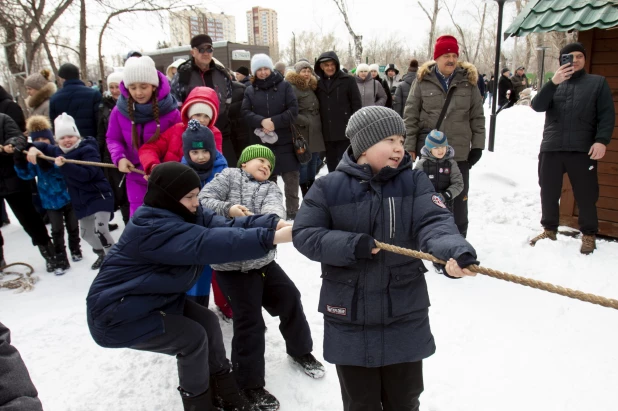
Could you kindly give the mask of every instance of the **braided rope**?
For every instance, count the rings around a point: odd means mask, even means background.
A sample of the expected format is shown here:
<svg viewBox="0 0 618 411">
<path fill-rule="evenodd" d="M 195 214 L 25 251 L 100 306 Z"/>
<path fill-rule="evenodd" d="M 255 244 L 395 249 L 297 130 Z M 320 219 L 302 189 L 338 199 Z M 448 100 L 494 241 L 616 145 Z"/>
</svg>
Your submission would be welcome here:
<svg viewBox="0 0 618 411">
<path fill-rule="evenodd" d="M 34 288 L 34 284 L 38 281 L 38 276 L 32 276 L 34 269 L 31 265 L 24 263 L 19 262 L 13 263 L 1 267 L 2 271 L 0 274 L 0 289 L 3 288 L 17 290 L 17 292 L 30 291 Z M 24 266 L 29 270 L 25 273 L 10 271 L 6 271 L 6 269 L 15 266 Z M 4 277 L 14 275 L 18 277 L 10 280 L 4 280 Z"/>
<path fill-rule="evenodd" d="M 483 274 L 498 279 L 541 290 L 578 300 L 618 310 L 618 300 L 608 298 L 548 283 L 507 273 L 476 265 L 472 265 L 466 268 L 473 272 Z M 376 241 L 376 246 L 383 250 L 395 253 L 442 264 L 447 263 L 429 254 L 399 247 L 383 243 Z"/>
<path fill-rule="evenodd" d="M 118 169 L 117 165 L 106 163 L 94 162 L 88 161 L 68 159 L 65 158 L 65 162 L 68 163 L 81 165 L 94 166 L 106 168 L 111 168 Z M 50 161 L 55 161 L 55 157 L 46 156 L 40 153 L 37 157 Z M 130 171 L 138 174 L 145 175 L 145 171 L 132 167 L 131 166 Z M 27 150 L 23 152 L 27 154 Z"/>
</svg>

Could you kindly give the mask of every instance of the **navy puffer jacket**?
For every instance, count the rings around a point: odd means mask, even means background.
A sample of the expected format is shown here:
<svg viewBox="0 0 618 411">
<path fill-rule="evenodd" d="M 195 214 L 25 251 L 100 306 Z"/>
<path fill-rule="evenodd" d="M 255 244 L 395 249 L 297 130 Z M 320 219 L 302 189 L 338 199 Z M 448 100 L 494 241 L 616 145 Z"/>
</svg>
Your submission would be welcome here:
<svg viewBox="0 0 618 411">
<path fill-rule="evenodd" d="M 411 160 L 407 153 L 397 169 L 387 167 L 374 176 L 369 165 L 359 165 L 351 158 L 352 154 L 349 149 L 335 171 L 317 180 L 311 188 L 296 217 L 293 230 L 294 247 L 309 258 L 322 263 L 322 282 L 318 311 L 324 314 L 324 357 L 328 362 L 341 365 L 376 367 L 421 360 L 433 354 L 435 346 L 428 319 L 429 298 L 424 274 L 427 270 L 419 259 L 382 251 L 371 258 L 370 246 L 364 246 L 369 236 L 378 241 L 410 249 L 428 252 L 441 259 L 457 258 L 466 253 L 476 256 L 475 250 L 459 233 L 452 216 L 436 199 L 434 189 L 426 175 L 421 171 L 411 169 Z"/>
<path fill-rule="evenodd" d="M 53 126 L 55 118 L 65 112 L 74 118 L 77 128 L 82 136 L 91 136 L 96 137 L 97 133 L 99 107 L 103 96 L 100 92 L 87 86 L 80 80 L 66 80 L 63 85 L 50 99 L 50 109 L 49 116 Z"/>
<path fill-rule="evenodd" d="M 164 333 L 163 316 L 167 314 L 182 314 L 186 293 L 199 279 L 205 265 L 264 257 L 273 247 L 274 231 L 280 218 L 274 215 L 253 216 L 229 220 L 215 215 L 211 210 L 199 208 L 196 224 L 189 223 L 177 214 L 164 209 L 142 206 L 137 210 L 117 243 L 112 247 L 90 289 L 87 298 L 87 318 L 92 337 L 100 346 L 113 348 L 128 347 Z"/>
</svg>

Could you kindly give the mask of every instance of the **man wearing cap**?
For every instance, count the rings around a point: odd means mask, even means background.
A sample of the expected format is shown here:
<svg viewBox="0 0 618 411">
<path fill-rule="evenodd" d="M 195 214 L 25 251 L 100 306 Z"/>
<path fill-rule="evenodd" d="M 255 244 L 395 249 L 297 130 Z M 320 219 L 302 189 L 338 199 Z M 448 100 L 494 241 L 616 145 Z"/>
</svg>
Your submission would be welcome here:
<svg viewBox="0 0 618 411">
<path fill-rule="evenodd" d="M 510 75 L 511 74 L 510 69 L 505 67 L 501 71 L 501 75 L 498 84 L 498 108 L 508 108 L 513 105 L 516 101 L 513 85 Z"/>
<path fill-rule="evenodd" d="M 333 50 L 321 54 L 315 64 L 314 71 L 319 77 L 318 86 L 315 92 L 319 101 L 322 130 L 326 151 L 326 161 L 329 172 L 334 171 L 349 145 L 349 141 L 345 134 L 346 127 L 351 116 L 362 107 L 361 95 L 354 76 L 349 75 L 342 71 L 337 54 Z"/>
<path fill-rule="evenodd" d="M 218 94 L 220 106 L 219 109 L 219 115 L 215 124 L 218 129 L 222 132 L 224 140 L 230 138 L 230 130 L 228 118 L 228 106 L 231 102 L 232 92 L 232 86 L 230 77 L 226 71 L 225 67 L 215 62 L 213 55 L 214 51 L 211 37 L 205 34 L 200 34 L 193 37 L 190 42 L 191 48 L 191 58 L 179 66 L 171 82 L 171 92 L 180 104 L 184 102 L 190 92 L 196 87 L 210 87 Z"/>
<path fill-rule="evenodd" d="M 49 116 L 53 125 L 55 118 L 64 112 L 74 118 L 76 125 L 82 136 L 89 136 L 96 137 L 97 133 L 99 106 L 101 105 L 102 96 L 100 92 L 85 85 L 80 79 L 80 73 L 78 67 L 70 63 L 65 63 L 59 68 L 58 75 L 58 80 L 59 86 L 63 86 L 50 98 Z"/>
<path fill-rule="evenodd" d="M 599 188 L 597 172 L 597 161 L 604 157 L 607 146 L 611 140 L 615 125 L 615 109 L 611 89 L 603 76 L 588 74 L 585 69 L 586 59 L 586 51 L 582 43 L 570 43 L 561 50 L 559 56 L 570 53 L 573 57 L 573 64 L 565 64 L 558 69 L 551 80 L 545 84 L 532 101 L 531 106 L 536 112 L 546 112 L 546 117 L 539 157 L 538 169 L 542 211 L 541 223 L 545 231 L 530 241 L 533 246 L 540 240 L 547 238 L 555 240 L 560 221 L 559 202 L 562 191 L 563 176 L 566 171 L 573 188 L 573 192 L 579 212 L 578 221 L 582 235 L 581 254 L 591 254 L 596 247 L 596 234 L 598 230 L 598 219 L 596 205 L 599 195 Z"/>
<path fill-rule="evenodd" d="M 236 75 L 235 73 L 236 80 L 246 86 L 250 83 L 250 71 L 247 67 L 243 66 L 240 66 L 236 71 Z"/>
<path fill-rule="evenodd" d="M 513 85 L 514 99 L 515 103 L 519 100 L 519 96 L 522 91 L 529 87 L 528 79 L 525 74 L 525 67 L 521 66 L 517 68 L 515 75 L 512 76 L 511 81 Z"/>
<path fill-rule="evenodd" d="M 476 68 L 470 63 L 458 61 L 459 48 L 456 38 L 448 35 L 437 38 L 434 50 L 434 61 L 427 62 L 420 67 L 404 108 L 404 119 L 406 126 L 406 134 L 405 148 L 415 160 L 424 144 L 426 135 L 435 128 L 447 135 L 450 143 L 455 152 L 454 159 L 457 163 L 464 178 L 464 191 L 454 199 L 454 218 L 460 232 L 465 238 L 467 233 L 468 223 L 468 207 L 469 169 L 480 160 L 485 144 L 485 120 L 482 99 L 477 87 L 478 73 Z M 448 94 L 452 96 L 445 115 L 439 127 L 436 127 Z"/>
</svg>

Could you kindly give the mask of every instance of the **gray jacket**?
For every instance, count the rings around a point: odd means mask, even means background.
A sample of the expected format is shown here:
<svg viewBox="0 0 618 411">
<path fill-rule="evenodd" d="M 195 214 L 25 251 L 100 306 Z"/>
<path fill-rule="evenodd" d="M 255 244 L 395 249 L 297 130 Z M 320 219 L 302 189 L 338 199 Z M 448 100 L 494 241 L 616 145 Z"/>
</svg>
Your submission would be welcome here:
<svg viewBox="0 0 618 411">
<path fill-rule="evenodd" d="M 412 85 L 416 78 L 416 71 L 406 73 L 403 77 L 402 80 L 397 87 L 393 97 L 393 109 L 403 118 L 404 109 L 406 101 L 408 97 Z"/>
<path fill-rule="evenodd" d="M 454 158 L 455 150 L 449 145 L 447 151 L 443 158 L 439 159 L 435 157 L 427 147 L 422 147 L 420 160 L 415 163 L 414 169 L 425 171 L 437 192 L 448 191 L 453 199 L 459 195 L 464 190 L 464 181 L 463 176 Z"/>
<path fill-rule="evenodd" d="M 249 174 L 240 168 L 227 168 L 215 176 L 213 180 L 202 189 L 198 197 L 202 206 L 210 209 L 220 216 L 229 217 L 229 209 L 234 205 L 239 204 L 245 206 L 254 214 L 275 214 L 284 220 L 285 216 L 285 210 L 283 206 L 283 195 L 276 183 L 270 181 L 258 182 Z M 263 267 L 274 260 L 276 254 L 275 250 L 271 250 L 265 257 L 259 259 L 222 264 L 211 264 L 212 269 L 218 271 L 240 271 L 245 272 Z"/>
<path fill-rule="evenodd" d="M 356 80 L 359 91 L 361 95 L 362 107 L 372 106 L 385 106 L 387 98 L 386 94 L 383 87 L 381 83 L 372 78 L 369 73 L 364 80 L 357 76 L 356 75 Z"/>
</svg>

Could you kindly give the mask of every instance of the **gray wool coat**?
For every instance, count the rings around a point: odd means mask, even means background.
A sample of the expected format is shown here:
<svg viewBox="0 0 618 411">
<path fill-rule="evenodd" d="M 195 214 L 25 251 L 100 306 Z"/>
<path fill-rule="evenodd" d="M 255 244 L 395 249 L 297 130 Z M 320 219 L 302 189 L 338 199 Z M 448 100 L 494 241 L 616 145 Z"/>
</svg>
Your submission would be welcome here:
<svg viewBox="0 0 618 411">
<path fill-rule="evenodd" d="M 320 110 L 318 98 L 314 92 L 317 87 L 317 78 L 312 77 L 308 85 L 298 73 L 291 71 L 286 74 L 286 80 L 292 87 L 298 101 L 298 116 L 294 124 L 299 132 L 309 144 L 310 151 L 313 153 L 325 151 L 325 146 L 322 131 L 322 125 L 320 115 Z"/>
<path fill-rule="evenodd" d="M 213 180 L 203 187 L 198 197 L 202 206 L 210 209 L 220 216 L 229 217 L 229 209 L 234 205 L 239 204 L 245 206 L 254 214 L 275 214 L 285 220 L 286 213 L 283 204 L 283 195 L 277 184 L 271 181 L 258 182 L 250 174 L 239 168 L 227 168 L 215 176 Z M 266 256 L 255 260 L 241 261 L 224 264 L 211 264 L 212 269 L 218 271 L 240 271 L 245 272 L 263 267 L 275 259 L 276 251 L 272 249 Z"/>
<path fill-rule="evenodd" d="M 362 105 L 363 107 L 372 106 L 385 106 L 387 98 L 386 94 L 383 87 L 381 83 L 374 79 L 373 79 L 369 73 L 364 80 L 357 76 L 356 75 L 356 80 L 359 91 L 361 95 Z"/>
</svg>

